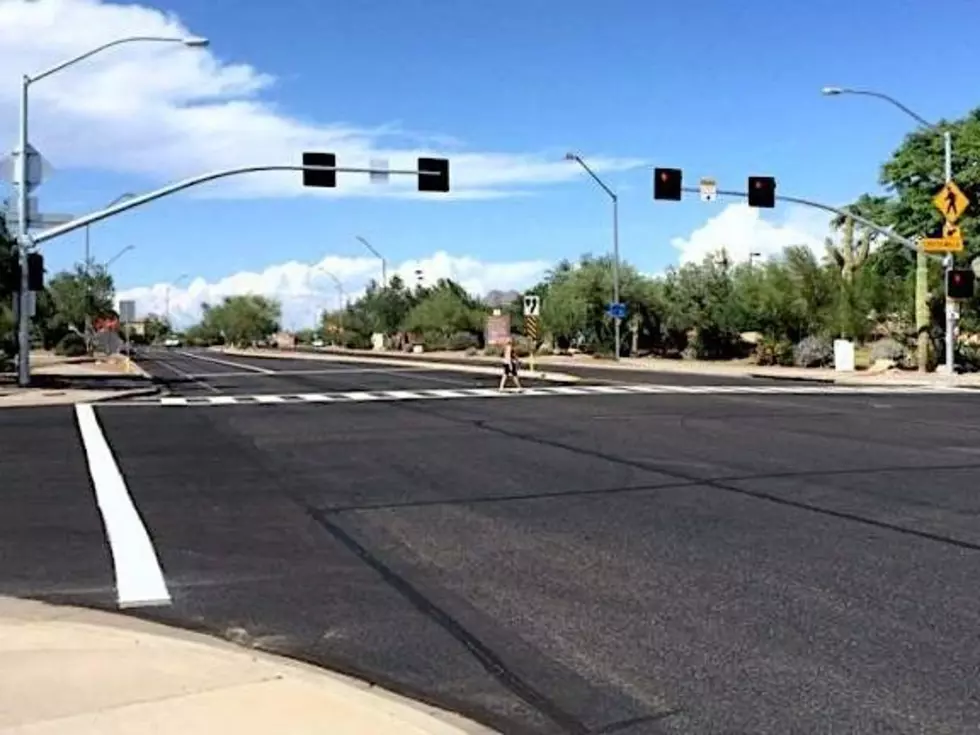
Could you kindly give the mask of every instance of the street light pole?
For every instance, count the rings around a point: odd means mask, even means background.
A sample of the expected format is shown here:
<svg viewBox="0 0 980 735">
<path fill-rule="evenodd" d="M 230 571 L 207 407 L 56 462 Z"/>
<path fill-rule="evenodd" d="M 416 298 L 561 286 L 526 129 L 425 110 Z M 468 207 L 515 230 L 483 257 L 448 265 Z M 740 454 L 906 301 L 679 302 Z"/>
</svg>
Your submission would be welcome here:
<svg viewBox="0 0 980 735">
<path fill-rule="evenodd" d="M 569 152 L 565 155 L 566 160 L 577 162 L 606 193 L 612 201 L 613 219 L 613 300 L 615 304 L 620 304 L 619 273 L 619 236 L 618 197 L 591 169 L 577 154 Z M 620 341 L 621 321 L 620 317 L 614 317 L 615 360 L 620 361 L 621 345 Z"/>
<path fill-rule="evenodd" d="M 928 257 L 920 245 L 916 250 L 916 266 L 915 303 L 917 342 L 917 364 L 920 372 L 927 371 L 929 344 L 929 328 L 930 316 L 928 308 Z M 882 100 L 895 107 L 916 121 L 921 127 L 934 132 L 939 132 L 939 126 L 930 122 L 891 96 L 880 92 L 831 86 L 822 88 L 822 93 L 826 96 L 835 96 L 846 94 L 872 97 Z M 952 376 L 955 370 L 954 350 L 955 346 L 953 318 L 951 304 L 947 298 L 945 313 L 946 366 L 948 375 Z M 943 130 L 944 154 L 944 178 L 946 183 L 952 182 L 952 155 L 951 134 L 949 130 Z M 943 260 L 944 271 L 948 271 L 953 265 L 952 254 L 947 254 Z"/>
<path fill-rule="evenodd" d="M 77 63 L 115 46 L 138 42 L 180 43 L 189 47 L 206 47 L 209 40 L 201 38 L 179 38 L 148 36 L 133 36 L 115 40 L 69 59 L 32 76 L 24 74 L 21 79 L 19 140 L 15 180 L 18 184 L 18 256 L 20 267 L 20 283 L 18 329 L 18 384 L 26 388 L 30 382 L 29 336 L 30 320 L 28 313 L 29 302 L 28 251 L 31 244 L 29 234 L 27 177 L 28 171 L 28 102 L 30 85 Z"/>
<path fill-rule="evenodd" d="M 165 290 L 165 319 L 169 330 L 172 329 L 170 321 L 170 292 L 172 287 L 178 285 L 185 279 L 189 277 L 189 274 L 185 273 L 179 276 L 172 284 L 167 283 Z"/>
<path fill-rule="evenodd" d="M 84 229 L 84 245 L 85 249 L 84 260 L 85 287 L 86 291 L 85 324 L 85 335 L 86 343 L 89 343 L 89 338 L 91 323 L 91 277 L 90 268 L 91 260 L 90 237 L 90 225 L 86 225 Z M 106 206 L 111 207 L 121 202 L 137 196 L 131 193 L 125 193 L 113 200 Z"/>
<path fill-rule="evenodd" d="M 376 257 L 381 261 L 382 273 L 382 289 L 386 289 L 388 285 L 386 270 L 386 260 L 366 239 L 360 236 L 355 236 L 358 241 L 362 244 Z"/>
</svg>

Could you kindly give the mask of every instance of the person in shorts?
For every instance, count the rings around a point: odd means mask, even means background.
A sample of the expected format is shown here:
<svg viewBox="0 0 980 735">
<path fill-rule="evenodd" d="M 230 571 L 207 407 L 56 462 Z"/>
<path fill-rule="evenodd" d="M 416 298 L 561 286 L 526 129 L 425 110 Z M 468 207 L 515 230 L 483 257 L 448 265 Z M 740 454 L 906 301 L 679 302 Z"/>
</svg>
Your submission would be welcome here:
<svg viewBox="0 0 980 735">
<path fill-rule="evenodd" d="M 519 363 L 514 353 L 514 347 L 513 338 L 508 338 L 504 345 L 504 349 L 502 358 L 503 364 L 502 366 L 503 370 L 499 386 L 499 390 L 505 390 L 508 380 L 512 380 L 515 386 L 519 390 L 523 390 L 518 375 Z"/>
</svg>

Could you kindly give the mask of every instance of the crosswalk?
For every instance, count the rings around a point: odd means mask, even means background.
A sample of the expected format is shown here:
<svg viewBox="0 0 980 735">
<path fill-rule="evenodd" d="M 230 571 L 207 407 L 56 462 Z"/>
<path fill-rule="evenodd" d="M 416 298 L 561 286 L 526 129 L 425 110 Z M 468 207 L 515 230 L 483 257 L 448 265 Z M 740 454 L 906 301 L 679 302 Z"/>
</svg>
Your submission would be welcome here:
<svg viewBox="0 0 980 735">
<path fill-rule="evenodd" d="M 956 393 L 965 394 L 980 392 L 945 386 L 846 386 L 834 384 L 808 385 L 677 385 L 651 384 L 611 384 L 607 385 L 570 385 L 533 387 L 517 391 L 500 391 L 495 388 L 421 389 L 278 394 L 180 396 L 165 396 L 129 401 L 125 405 L 155 405 L 163 407 L 212 407 L 242 405 L 320 404 L 384 402 L 420 400 L 491 398 L 512 399 L 551 396 L 571 397 L 621 395 L 875 395 Z"/>
</svg>

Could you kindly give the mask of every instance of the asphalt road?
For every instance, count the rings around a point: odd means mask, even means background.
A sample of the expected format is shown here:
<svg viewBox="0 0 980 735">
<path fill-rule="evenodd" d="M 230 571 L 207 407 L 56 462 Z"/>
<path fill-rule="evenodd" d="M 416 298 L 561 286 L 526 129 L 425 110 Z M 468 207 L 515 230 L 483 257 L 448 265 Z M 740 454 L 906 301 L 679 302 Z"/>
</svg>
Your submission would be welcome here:
<svg viewBox="0 0 980 735">
<path fill-rule="evenodd" d="M 506 733 L 743 733 L 962 733 L 980 726 L 980 606 L 979 396 L 975 394 L 825 394 L 683 393 L 261 406 L 104 405 L 93 408 L 8 409 L 0 413 L 0 443 L 4 512 L 0 514 L 0 593 L 110 607 L 126 595 L 132 613 L 203 630 L 357 674 L 476 717 Z M 290 381 L 288 390 L 408 389 L 428 383 L 413 373 L 340 373 L 194 378 L 221 391 L 255 390 L 264 381 Z M 144 527 L 150 553 L 129 535 L 115 534 L 115 569 L 106 536 L 125 523 Z M 126 491 L 112 490 L 99 441 L 110 447 Z M 156 578 L 170 605 L 137 606 Z M 192 358 L 171 365 L 190 376 L 209 371 Z M 494 377 L 455 374 L 447 379 L 493 385 Z"/>
</svg>

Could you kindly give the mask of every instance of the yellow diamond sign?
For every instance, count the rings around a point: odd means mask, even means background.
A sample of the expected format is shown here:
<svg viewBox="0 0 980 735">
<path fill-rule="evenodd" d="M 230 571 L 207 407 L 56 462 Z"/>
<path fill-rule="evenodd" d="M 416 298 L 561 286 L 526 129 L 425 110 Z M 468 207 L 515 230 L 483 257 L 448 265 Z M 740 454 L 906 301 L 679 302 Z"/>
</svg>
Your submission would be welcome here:
<svg viewBox="0 0 980 735">
<path fill-rule="evenodd" d="M 948 223 L 954 223 L 961 217 L 970 203 L 969 200 L 955 182 L 950 181 L 939 191 L 933 199 L 934 205 L 937 209 L 944 217 Z"/>
</svg>

